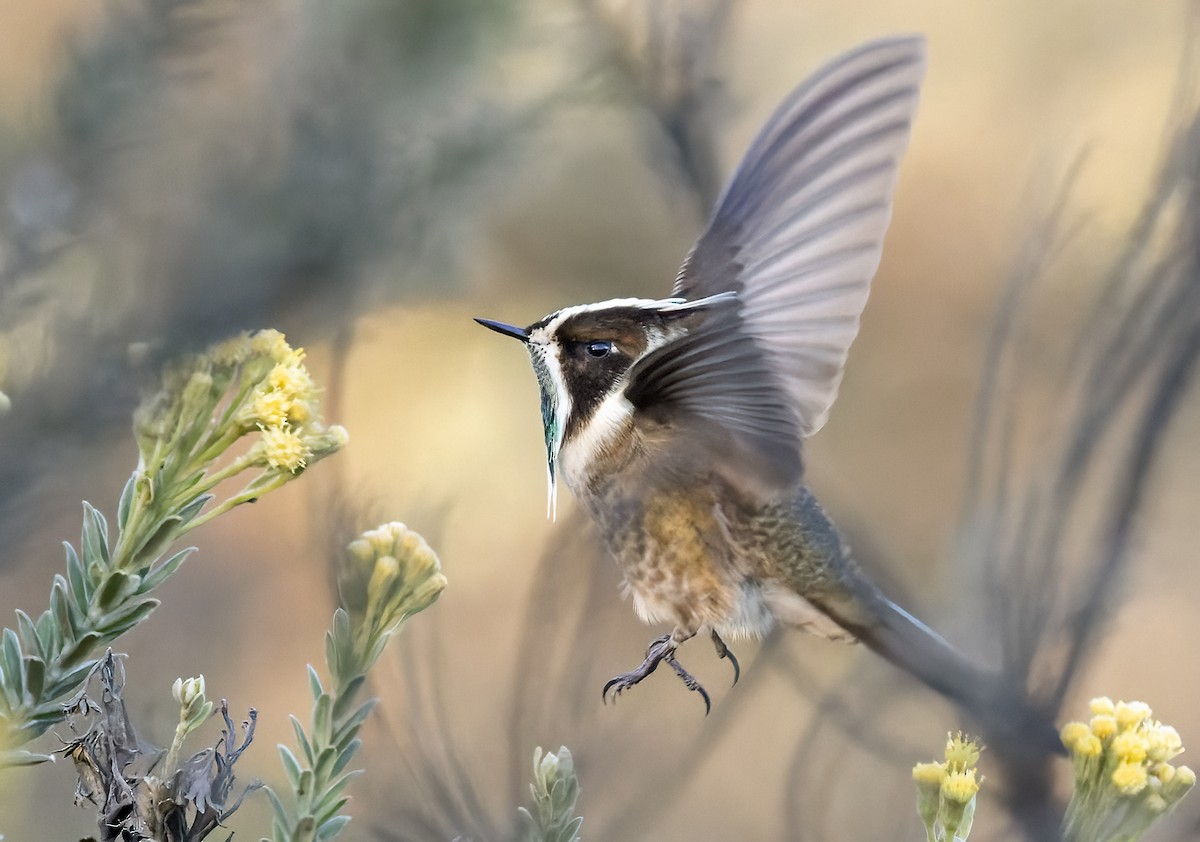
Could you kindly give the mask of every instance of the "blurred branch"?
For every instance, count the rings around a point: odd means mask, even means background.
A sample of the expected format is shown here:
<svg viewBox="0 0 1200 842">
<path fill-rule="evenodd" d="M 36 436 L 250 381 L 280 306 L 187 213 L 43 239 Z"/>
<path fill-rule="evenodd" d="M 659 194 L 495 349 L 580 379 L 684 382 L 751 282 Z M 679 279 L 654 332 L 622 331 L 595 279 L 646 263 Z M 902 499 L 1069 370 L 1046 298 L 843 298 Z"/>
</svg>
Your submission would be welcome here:
<svg viewBox="0 0 1200 842">
<path fill-rule="evenodd" d="M 717 54 L 727 35 L 734 0 L 650 0 L 625 3 L 622 10 L 605 0 L 578 0 L 592 31 L 606 37 L 608 63 L 616 72 L 620 85 L 656 122 L 673 164 L 668 170 L 681 175 L 695 197 L 698 218 L 707 219 L 725 179 L 718 156 L 714 109 L 722 87 L 714 74 Z M 651 149 L 662 148 L 657 142 Z"/>
</svg>

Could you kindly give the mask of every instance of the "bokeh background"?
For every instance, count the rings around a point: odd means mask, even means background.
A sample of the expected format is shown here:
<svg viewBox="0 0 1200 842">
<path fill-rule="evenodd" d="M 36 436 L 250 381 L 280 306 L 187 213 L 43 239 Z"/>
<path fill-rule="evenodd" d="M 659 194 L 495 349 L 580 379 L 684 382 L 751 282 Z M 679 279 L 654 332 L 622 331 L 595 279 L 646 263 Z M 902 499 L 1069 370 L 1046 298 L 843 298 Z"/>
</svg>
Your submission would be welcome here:
<svg viewBox="0 0 1200 842">
<path fill-rule="evenodd" d="M 384 659 L 348 839 L 511 839 L 534 745 L 572 747 L 581 773 L 585 839 L 919 839 L 908 766 L 937 754 L 957 712 L 861 650 L 794 636 L 738 645 L 744 682 L 727 691 L 728 669 L 699 644 L 682 659 L 715 694 L 712 717 L 670 677 L 656 677 L 608 708 L 599 703 L 603 680 L 636 664 L 654 631 L 641 627 L 565 491 L 556 524 L 544 519 L 544 462 L 535 383 L 522 352 L 475 326 L 473 315 L 525 324 L 561 306 L 624 295 L 664 295 L 722 180 L 774 105 L 820 62 L 873 36 L 920 30 L 929 37 L 930 66 L 884 257 L 831 421 L 808 447 L 809 481 L 875 574 L 966 651 L 993 659 L 1015 626 L 998 595 L 1039 594 L 1046 602 L 1034 679 L 1065 675 L 1063 718 L 1082 715 L 1090 695 L 1144 699 L 1191 744 L 1198 744 L 1196 514 L 1200 501 L 1200 389 L 1182 389 L 1128 513 L 1134 528 L 1114 567 L 1099 569 L 1136 420 L 1105 434 L 1070 498 L 1022 496 L 1080 435 L 1070 415 L 1108 325 L 1137 299 L 1142 267 L 1169 236 L 1139 233 L 1173 134 L 1190 120 L 1197 30 L 1186 2 L 775 0 L 258 0 L 47 0 L 0 3 L 0 386 L 14 406 L 0 421 L 0 608 L 40 611 L 62 560 L 58 542 L 78 537 L 81 498 L 111 512 L 136 455 L 127 420 L 156 361 L 244 328 L 275 326 L 308 350 L 332 420 L 350 429 L 351 446 L 294 485 L 193 534 L 200 551 L 163 590 L 161 610 L 127 638 L 130 710 L 149 739 L 164 743 L 173 725 L 172 679 L 204 673 L 211 697 L 259 710 L 258 740 L 241 773 L 279 781 L 274 743 L 291 739 L 286 715 L 306 709 L 305 663 L 317 661 L 334 600 L 330 565 L 340 541 L 385 519 L 418 527 L 439 551 L 451 586 Z M 93 831 L 93 813 L 70 807 L 74 772 L 65 763 L 0 778 L 0 831 L 8 840 L 77 839 Z M 1020 563 L 1029 509 L 1070 534 L 1053 562 L 997 587 L 993 564 Z M 1147 360 L 1099 414 L 1131 417 L 1160 370 Z M 972 839 L 1013 838 L 1014 824 L 986 784 Z M 1187 803 L 1154 838 L 1196 838 L 1200 806 Z M 265 800 L 242 809 L 231 828 L 250 839 L 266 829 Z M 1083 601 L 1071 573 L 1101 570 L 1104 598 Z M 1068 674 L 1056 658 L 1075 629 L 1087 644 Z M 1072 625 L 1084 606 L 1096 609 L 1084 632 Z M 1157 348 L 1142 331 L 1120 344 Z"/>
</svg>

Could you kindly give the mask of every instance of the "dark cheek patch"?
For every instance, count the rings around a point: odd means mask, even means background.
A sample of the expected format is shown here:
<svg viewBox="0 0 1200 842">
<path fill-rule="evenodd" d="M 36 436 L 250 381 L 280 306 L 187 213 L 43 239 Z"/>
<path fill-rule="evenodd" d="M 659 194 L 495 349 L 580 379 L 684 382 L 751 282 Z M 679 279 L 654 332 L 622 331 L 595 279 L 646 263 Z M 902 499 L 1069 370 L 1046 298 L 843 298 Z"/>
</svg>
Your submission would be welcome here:
<svg viewBox="0 0 1200 842">
<path fill-rule="evenodd" d="M 564 378 L 571 392 L 572 410 L 565 436 L 569 438 L 586 424 L 602 401 L 612 389 L 613 385 L 631 364 L 631 359 L 619 350 L 615 350 L 607 357 L 597 358 L 587 355 L 585 346 L 581 345 L 567 351 L 563 356 Z"/>
</svg>

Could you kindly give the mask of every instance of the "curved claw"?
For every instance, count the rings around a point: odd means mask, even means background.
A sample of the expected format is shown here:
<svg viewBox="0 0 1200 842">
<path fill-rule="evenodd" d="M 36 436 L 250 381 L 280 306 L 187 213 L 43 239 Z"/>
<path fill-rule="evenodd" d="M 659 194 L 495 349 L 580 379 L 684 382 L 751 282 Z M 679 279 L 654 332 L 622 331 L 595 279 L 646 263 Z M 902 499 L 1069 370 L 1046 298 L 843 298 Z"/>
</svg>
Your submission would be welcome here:
<svg viewBox="0 0 1200 842">
<path fill-rule="evenodd" d="M 733 687 L 737 684 L 740 679 L 740 665 L 736 657 L 720 637 L 715 630 L 711 630 L 711 636 L 719 658 L 729 660 L 733 666 L 734 672 Z"/>
<path fill-rule="evenodd" d="M 613 691 L 614 702 L 623 691 L 632 687 L 654 672 L 660 662 L 669 657 L 673 657 L 673 648 L 670 644 L 670 635 L 665 635 L 654 640 L 648 648 L 645 660 L 639 667 L 632 671 L 618 675 L 606 683 L 602 690 L 602 701 L 607 704 L 609 690 Z"/>
<path fill-rule="evenodd" d="M 687 672 L 672 654 L 664 658 L 672 667 L 688 688 L 688 689 L 699 693 L 705 703 L 706 709 L 706 718 L 711 710 L 711 701 L 708 693 L 691 674 Z"/>
<path fill-rule="evenodd" d="M 705 704 L 707 716 L 711 710 L 711 700 L 709 695 L 699 683 L 675 658 L 675 646 L 670 635 L 665 635 L 654 640 L 648 648 L 645 660 L 639 667 L 632 671 L 616 676 L 605 684 L 602 690 L 602 700 L 607 704 L 609 691 L 612 691 L 614 701 L 624 691 L 634 686 L 655 671 L 660 662 L 666 661 L 690 690 L 699 693 Z M 735 666 L 735 672 L 739 672 L 736 660 L 726 649 Z"/>
</svg>

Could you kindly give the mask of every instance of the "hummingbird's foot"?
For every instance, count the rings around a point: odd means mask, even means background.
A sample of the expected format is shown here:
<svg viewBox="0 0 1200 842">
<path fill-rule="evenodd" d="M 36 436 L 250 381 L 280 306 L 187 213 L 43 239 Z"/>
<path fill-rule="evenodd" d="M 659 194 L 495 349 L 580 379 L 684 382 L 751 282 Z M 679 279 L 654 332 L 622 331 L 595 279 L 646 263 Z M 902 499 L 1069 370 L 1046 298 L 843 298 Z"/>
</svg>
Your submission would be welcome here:
<svg viewBox="0 0 1200 842">
<path fill-rule="evenodd" d="M 711 637 L 718 655 L 719 659 L 728 659 L 732 664 L 734 671 L 733 685 L 736 686 L 740 678 L 740 665 L 737 658 L 727 646 L 718 634 L 714 628 L 711 632 Z"/>
<path fill-rule="evenodd" d="M 709 695 L 699 683 L 677 660 L 673 652 L 663 658 L 674 670 L 690 691 L 698 692 L 704 701 L 706 708 L 706 716 L 711 712 L 711 701 Z"/>
<path fill-rule="evenodd" d="M 678 661 L 675 656 L 676 646 L 672 639 L 672 635 L 665 635 L 654 640 L 647 651 L 646 657 L 642 664 L 634 670 L 617 676 L 606 683 L 602 691 L 602 696 L 606 704 L 609 691 L 613 693 L 614 700 L 624 691 L 634 686 L 655 671 L 660 662 L 667 662 L 689 689 L 700 694 L 706 706 L 706 716 L 711 709 L 710 697 L 701 685 Z"/>
</svg>

